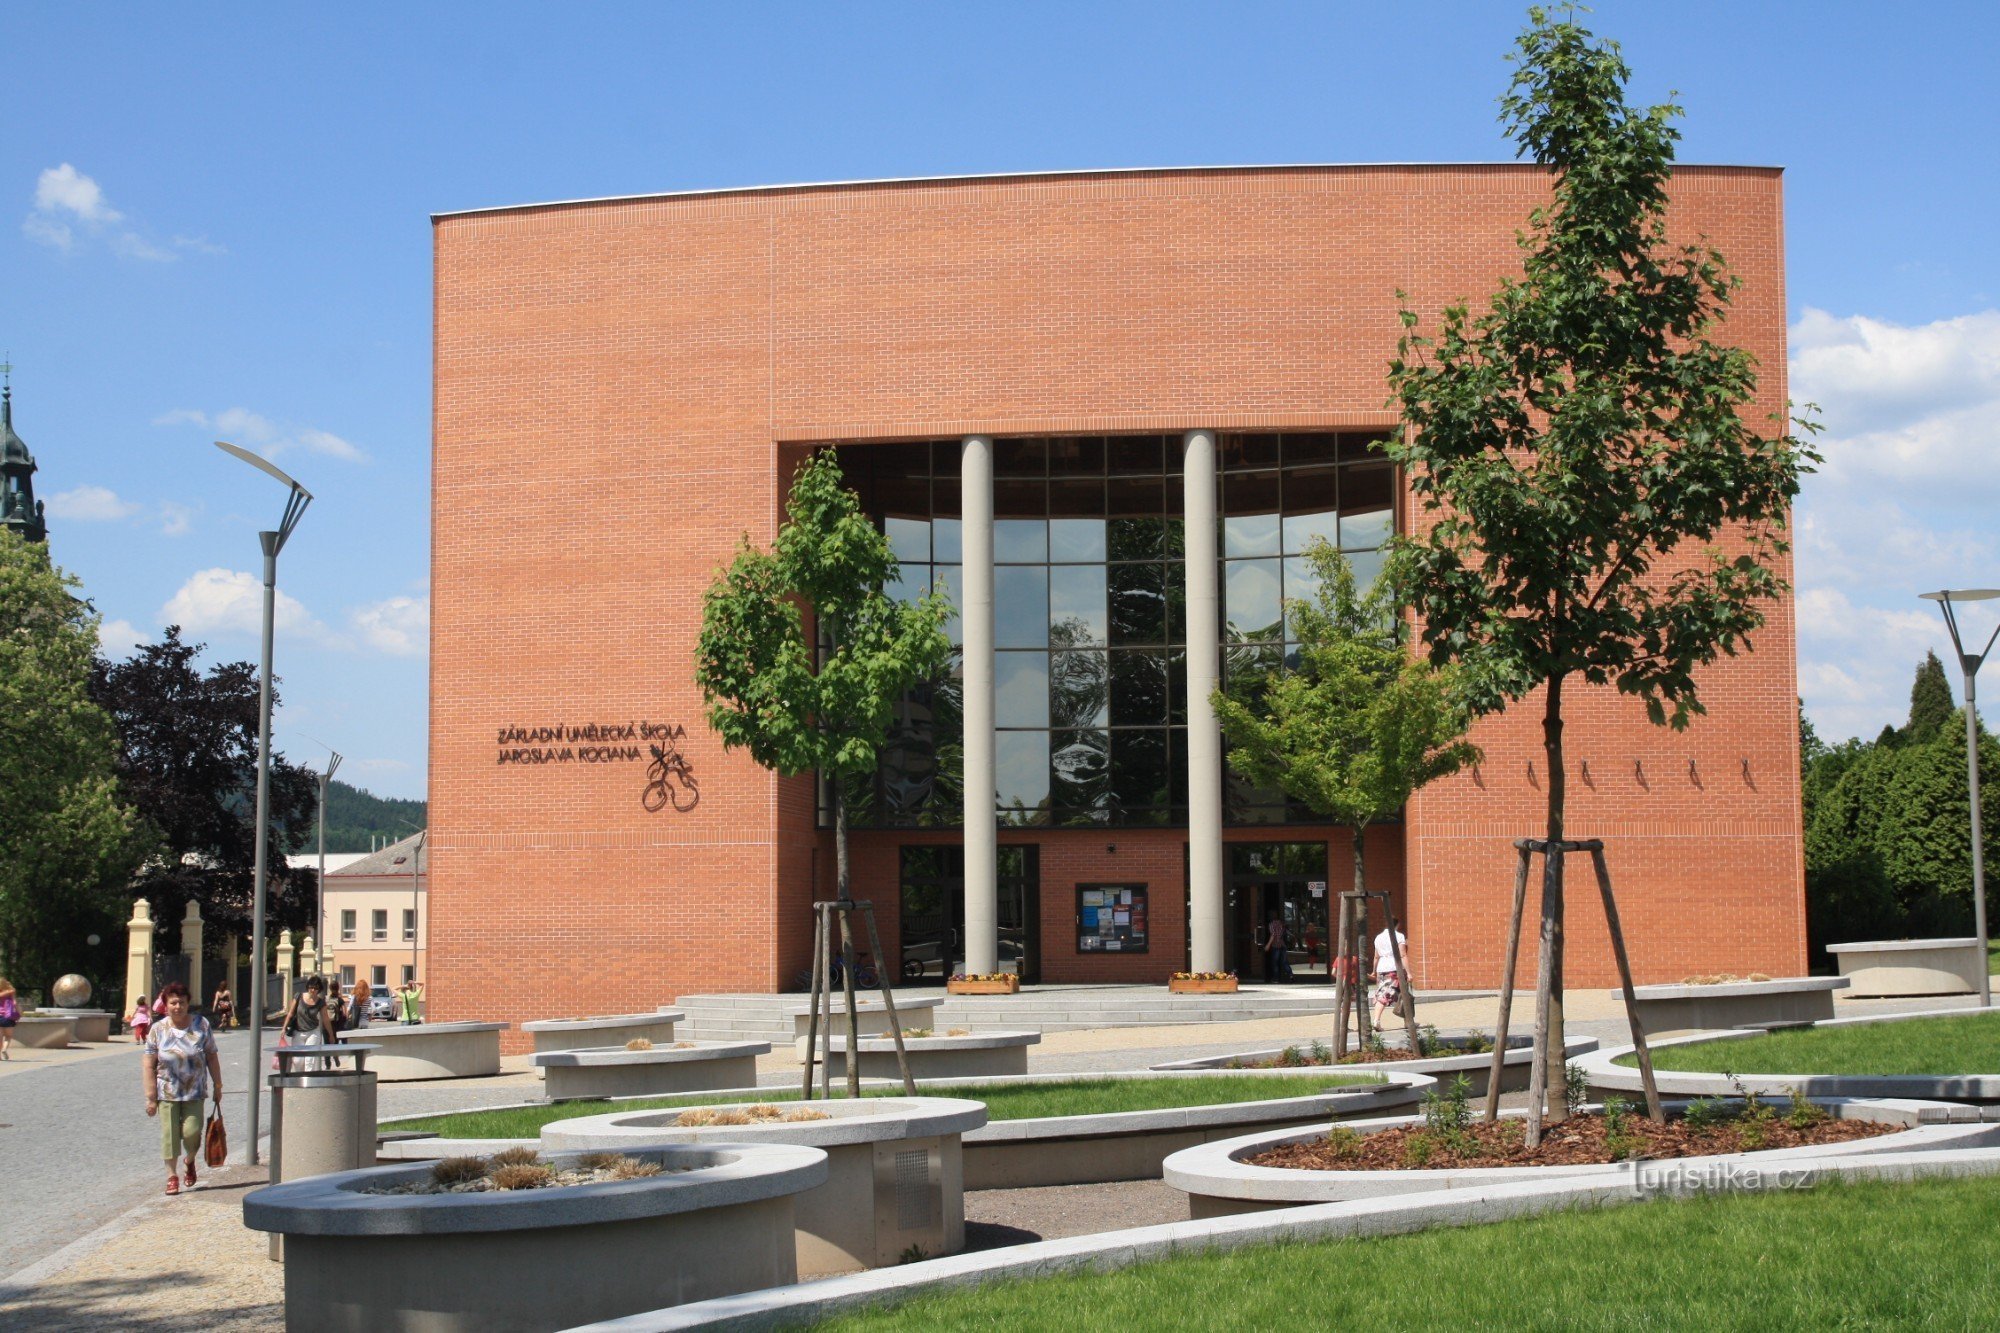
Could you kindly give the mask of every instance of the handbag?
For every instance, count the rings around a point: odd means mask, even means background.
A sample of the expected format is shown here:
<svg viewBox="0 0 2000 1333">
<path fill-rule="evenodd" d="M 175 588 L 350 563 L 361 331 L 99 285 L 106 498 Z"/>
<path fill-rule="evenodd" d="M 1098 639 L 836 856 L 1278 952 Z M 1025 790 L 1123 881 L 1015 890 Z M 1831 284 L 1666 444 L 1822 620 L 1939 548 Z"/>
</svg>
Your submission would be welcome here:
<svg viewBox="0 0 2000 1333">
<path fill-rule="evenodd" d="M 221 1168 L 226 1164 L 228 1153 L 227 1137 L 222 1116 L 219 1110 L 208 1122 L 204 1138 L 204 1155 L 206 1163 L 210 1168 Z"/>
</svg>

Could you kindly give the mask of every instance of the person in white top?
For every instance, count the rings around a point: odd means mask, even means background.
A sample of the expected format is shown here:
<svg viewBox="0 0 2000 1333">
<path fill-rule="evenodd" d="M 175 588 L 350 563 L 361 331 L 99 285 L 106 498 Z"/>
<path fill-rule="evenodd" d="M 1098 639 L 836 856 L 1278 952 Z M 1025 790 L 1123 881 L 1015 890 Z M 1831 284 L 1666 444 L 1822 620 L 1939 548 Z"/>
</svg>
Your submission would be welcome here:
<svg viewBox="0 0 2000 1333">
<path fill-rule="evenodd" d="M 1373 975 L 1376 982 L 1373 1001 L 1375 1006 L 1375 1027 L 1380 1030 L 1383 1019 L 1388 1010 L 1396 1005 L 1402 994 L 1402 982 L 1397 964 L 1398 955 L 1407 957 L 1408 947 L 1407 937 L 1401 930 L 1396 930 L 1393 948 L 1389 929 L 1385 928 L 1375 938 L 1373 945 L 1374 955 Z"/>
</svg>

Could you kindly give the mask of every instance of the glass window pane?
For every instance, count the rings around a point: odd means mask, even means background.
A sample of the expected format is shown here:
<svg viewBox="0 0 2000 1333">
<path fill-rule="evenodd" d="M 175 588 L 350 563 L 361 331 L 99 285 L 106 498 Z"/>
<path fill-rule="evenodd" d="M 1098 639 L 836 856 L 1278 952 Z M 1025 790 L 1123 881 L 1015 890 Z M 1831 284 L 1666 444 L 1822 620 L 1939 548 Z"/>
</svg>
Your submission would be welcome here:
<svg viewBox="0 0 2000 1333">
<path fill-rule="evenodd" d="M 1068 478 L 1059 475 L 1049 483 L 1049 513 L 1054 517 L 1077 518 L 1101 518 L 1105 511 L 1105 483 L 1101 477 Z"/>
<path fill-rule="evenodd" d="M 1341 484 L 1341 546 L 1346 549 L 1366 549 L 1380 546 L 1392 534 L 1393 466 L 1386 463 L 1371 463 L 1344 468 Z"/>
<path fill-rule="evenodd" d="M 899 566 L 898 571 L 885 587 L 885 591 L 891 599 L 906 604 L 911 604 L 917 601 L 927 589 L 930 578 L 930 566 L 922 563 L 904 563 Z"/>
<path fill-rule="evenodd" d="M 1001 518 L 1039 518 L 1047 516 L 1047 483 L 1039 480 L 997 480 L 993 487 L 995 515 Z"/>
<path fill-rule="evenodd" d="M 933 568 L 933 587 L 950 600 L 950 611 L 942 631 L 953 646 L 962 645 L 963 637 L 960 603 L 962 588 L 962 570 L 958 565 L 940 565 Z"/>
<path fill-rule="evenodd" d="M 1304 558 L 1295 556 L 1286 559 L 1284 563 L 1284 574 L 1285 580 L 1284 595 L 1287 600 L 1314 602 L 1317 598 L 1320 584 L 1312 563 Z"/>
<path fill-rule="evenodd" d="M 1110 768 L 1110 783 L 1114 817 L 1123 822 L 1158 822 L 1161 814 L 1171 803 L 1167 737 L 1166 729 L 1143 729 L 1113 732 Z"/>
<path fill-rule="evenodd" d="M 1105 565 L 1053 566 L 1049 571 L 1050 622 L 1049 641 L 1053 646 L 1068 647 L 1104 644 L 1107 636 L 1107 579 Z"/>
<path fill-rule="evenodd" d="M 1075 728 L 1108 726 L 1109 668 L 1105 653 L 1089 651 L 1053 652 L 1051 659 L 1048 713 L 1054 726 Z"/>
<path fill-rule="evenodd" d="M 1106 522 L 1099 518 L 1053 518 L 1049 526 L 1050 559 L 1054 562 L 1065 563 L 1085 562 L 1102 564 L 1106 557 Z"/>
<path fill-rule="evenodd" d="M 1109 473 L 1115 474 L 1159 474 L 1162 470 L 1162 459 L 1165 440 L 1158 436 L 1135 436 L 1131 437 L 1113 437 L 1108 441 L 1107 460 Z"/>
<path fill-rule="evenodd" d="M 956 478 L 961 475 L 964 444 L 962 439 L 935 441 L 931 446 L 930 459 L 933 476 Z"/>
<path fill-rule="evenodd" d="M 1037 652 L 995 652 L 995 725 L 1004 728 L 1040 728 L 1049 726 L 1048 655 Z"/>
<path fill-rule="evenodd" d="M 995 596 L 994 615 L 996 648 L 1042 648 L 1047 646 L 1049 628 L 1047 570 L 1046 566 L 1000 566 L 995 571 Z"/>
<path fill-rule="evenodd" d="M 996 785 L 998 805 L 1032 811 L 1045 808 L 1049 792 L 1049 733 L 1045 731 L 1011 731 L 996 733 Z"/>
<path fill-rule="evenodd" d="M 1127 649 L 1111 653 L 1110 721 L 1113 726 L 1159 726 L 1166 722 L 1168 715 L 1168 677 L 1165 653 L 1157 650 Z"/>
<path fill-rule="evenodd" d="M 1114 644 L 1155 644 L 1167 642 L 1166 592 L 1167 566 L 1154 563 L 1113 565 L 1109 569 L 1110 642 Z"/>
<path fill-rule="evenodd" d="M 1225 478 L 1223 501 L 1223 548 L 1225 556 L 1279 555 L 1280 530 L 1279 519 L 1279 473 L 1267 472 L 1229 476 Z"/>
<path fill-rule="evenodd" d="M 1279 437 L 1275 434 L 1251 434 L 1247 435 L 1224 435 L 1219 442 L 1222 470 L 1229 471 L 1262 468 L 1276 468 L 1279 464 Z"/>
<path fill-rule="evenodd" d="M 933 559 L 940 562 L 954 563 L 962 559 L 962 523 L 959 518 L 935 518 L 932 525 Z"/>
<path fill-rule="evenodd" d="M 1103 822 L 1109 813 L 1109 734 L 1101 730 L 1057 730 L 1051 737 L 1051 801 L 1055 822 L 1065 824 L 1090 824 Z"/>
<path fill-rule="evenodd" d="M 994 456 L 995 474 L 1000 477 L 1044 477 L 1047 473 L 1048 441 L 1044 439 L 1002 439 L 994 441 Z"/>
<path fill-rule="evenodd" d="M 1230 638 L 1264 638 L 1276 636 L 1281 631 L 1281 562 L 1274 560 L 1239 560 L 1226 562 L 1224 581 L 1226 633 Z"/>
<path fill-rule="evenodd" d="M 1286 470 L 1331 464 L 1337 461 L 1339 436 L 1321 433 L 1284 434 L 1282 441 L 1283 463 Z"/>
<path fill-rule="evenodd" d="M 1366 589 L 1380 575 L 1386 560 L 1384 552 L 1377 550 L 1355 551 L 1345 553 L 1353 570 L 1358 588 Z"/>
<path fill-rule="evenodd" d="M 994 556 L 996 563 L 1044 563 L 1047 558 L 1047 524 L 1042 519 L 998 519 L 994 526 Z"/>
<path fill-rule="evenodd" d="M 1283 542 L 1285 554 L 1296 554 L 1303 551 L 1312 539 L 1321 538 L 1331 545 L 1338 545 L 1337 499 L 1340 470 L 1335 468 L 1316 468 L 1285 472 L 1283 486 L 1284 505 Z"/>
<path fill-rule="evenodd" d="M 1165 553 L 1165 525 L 1160 517 L 1114 517 L 1107 522 L 1106 557 L 1114 562 L 1157 559 Z"/>
<path fill-rule="evenodd" d="M 893 555 L 905 562 L 927 563 L 930 558 L 930 523 L 922 519 L 890 516 L 884 519 L 885 530 Z"/>
<path fill-rule="evenodd" d="M 1168 653 L 1168 694 L 1169 720 L 1172 724 L 1184 727 L 1187 723 L 1187 712 L 1188 694 L 1186 673 L 1187 657 L 1184 649 L 1176 648 Z"/>
<path fill-rule="evenodd" d="M 1056 438 L 1048 442 L 1050 475 L 1055 478 L 1095 477 L 1104 474 L 1105 442 L 1101 437 L 1090 436 Z"/>
</svg>

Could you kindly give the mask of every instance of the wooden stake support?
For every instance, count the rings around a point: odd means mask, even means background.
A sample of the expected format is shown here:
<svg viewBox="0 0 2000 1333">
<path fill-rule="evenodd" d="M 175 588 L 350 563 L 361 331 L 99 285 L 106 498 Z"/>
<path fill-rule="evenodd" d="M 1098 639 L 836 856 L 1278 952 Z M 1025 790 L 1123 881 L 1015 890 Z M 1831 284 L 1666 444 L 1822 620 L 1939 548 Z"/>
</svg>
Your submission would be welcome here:
<svg viewBox="0 0 2000 1333">
<path fill-rule="evenodd" d="M 834 939 L 837 928 L 842 990 L 848 1033 L 845 1062 L 847 1095 L 856 1098 L 860 1096 L 859 1030 L 855 986 L 855 960 L 852 918 L 858 910 L 871 951 L 877 960 L 876 972 L 905 1093 L 912 1096 L 918 1093 L 908 1065 L 904 1040 L 887 970 L 883 965 L 871 900 L 835 900 L 814 903 L 815 925 L 808 1037 L 801 1094 L 810 1100 L 816 1058 L 821 1071 L 821 1097 L 831 1097 L 832 983 Z"/>
<path fill-rule="evenodd" d="M 1343 1058 L 1348 1052 L 1349 1008 L 1351 1004 L 1359 1049 L 1366 1049 L 1370 1039 L 1369 1002 L 1363 963 L 1370 938 L 1368 900 L 1380 900 L 1401 988 L 1396 1012 L 1404 1021 L 1412 1056 L 1418 1052 L 1419 1044 L 1410 979 L 1403 959 L 1397 923 L 1388 892 L 1347 890 L 1339 894 L 1338 962 L 1335 975 L 1336 1007 L 1335 1059 Z"/>
</svg>

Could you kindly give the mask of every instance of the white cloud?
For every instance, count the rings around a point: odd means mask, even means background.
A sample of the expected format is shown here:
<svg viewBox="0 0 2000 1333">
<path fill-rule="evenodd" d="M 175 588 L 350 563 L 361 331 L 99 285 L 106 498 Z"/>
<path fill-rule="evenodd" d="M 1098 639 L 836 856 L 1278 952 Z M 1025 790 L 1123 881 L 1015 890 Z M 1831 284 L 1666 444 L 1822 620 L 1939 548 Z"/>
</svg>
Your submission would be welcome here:
<svg viewBox="0 0 2000 1333">
<path fill-rule="evenodd" d="M 111 206 L 99 183 L 67 162 L 40 172 L 34 194 L 34 208 L 23 221 L 23 233 L 34 241 L 72 254 L 84 240 L 102 239 L 110 250 L 119 257 L 155 262 L 172 261 L 178 257 L 174 249 L 149 240 L 142 232 L 126 225 L 125 215 Z"/>
<path fill-rule="evenodd" d="M 1808 309 L 1791 329 L 1791 386 L 1795 399 L 1818 402 L 1826 429 L 1819 442 L 1827 462 L 1805 484 L 1796 515 L 1800 688 L 1816 728 L 1827 738 L 1870 735 L 1905 718 L 1912 672 L 1927 650 L 1949 656 L 1949 640 L 1940 615 L 1916 596 L 1929 588 L 2000 584 L 2000 545 L 1989 522 L 1993 504 L 2000 503 L 2000 469 L 1992 465 L 1991 424 L 2000 414 L 2000 312 L 1989 311 L 1911 326 Z"/>
<path fill-rule="evenodd" d="M 422 656 L 428 651 L 430 598 L 426 597 L 395 596 L 349 612 L 350 622 L 359 639 L 368 646 L 395 656 Z"/>
<path fill-rule="evenodd" d="M 207 255 L 224 255 L 229 253 L 227 247 L 211 242 L 204 236 L 175 235 L 170 242 L 174 248 Z"/>
<path fill-rule="evenodd" d="M 154 419 L 155 426 L 194 425 L 213 432 L 273 459 L 286 451 L 297 449 L 350 462 L 363 463 L 370 461 L 366 452 L 343 437 L 312 427 L 286 425 L 244 407 L 231 407 L 212 414 L 199 409 L 178 408 L 164 413 Z"/>
<path fill-rule="evenodd" d="M 139 630 L 129 620 L 116 619 L 102 622 L 99 627 L 98 636 L 100 651 L 108 658 L 115 660 L 127 657 L 136 646 L 148 641 L 148 636 Z"/>
<path fill-rule="evenodd" d="M 193 506 L 174 501 L 160 501 L 160 533 L 171 538 L 185 535 L 192 529 L 192 521 L 196 511 Z"/>
<path fill-rule="evenodd" d="M 190 637 L 217 632 L 260 635 L 262 623 L 262 584 L 252 573 L 212 567 L 193 574 L 160 610 L 160 623 L 181 626 Z M 279 589 L 274 598 L 274 626 L 277 633 L 304 637 L 328 646 L 341 646 L 338 638 L 299 602 Z"/>
<path fill-rule="evenodd" d="M 85 522 L 105 522 L 123 519 L 139 511 L 143 507 L 137 503 L 124 500 L 108 487 L 85 484 L 51 496 L 47 502 L 48 513 L 60 519 Z"/>
</svg>

